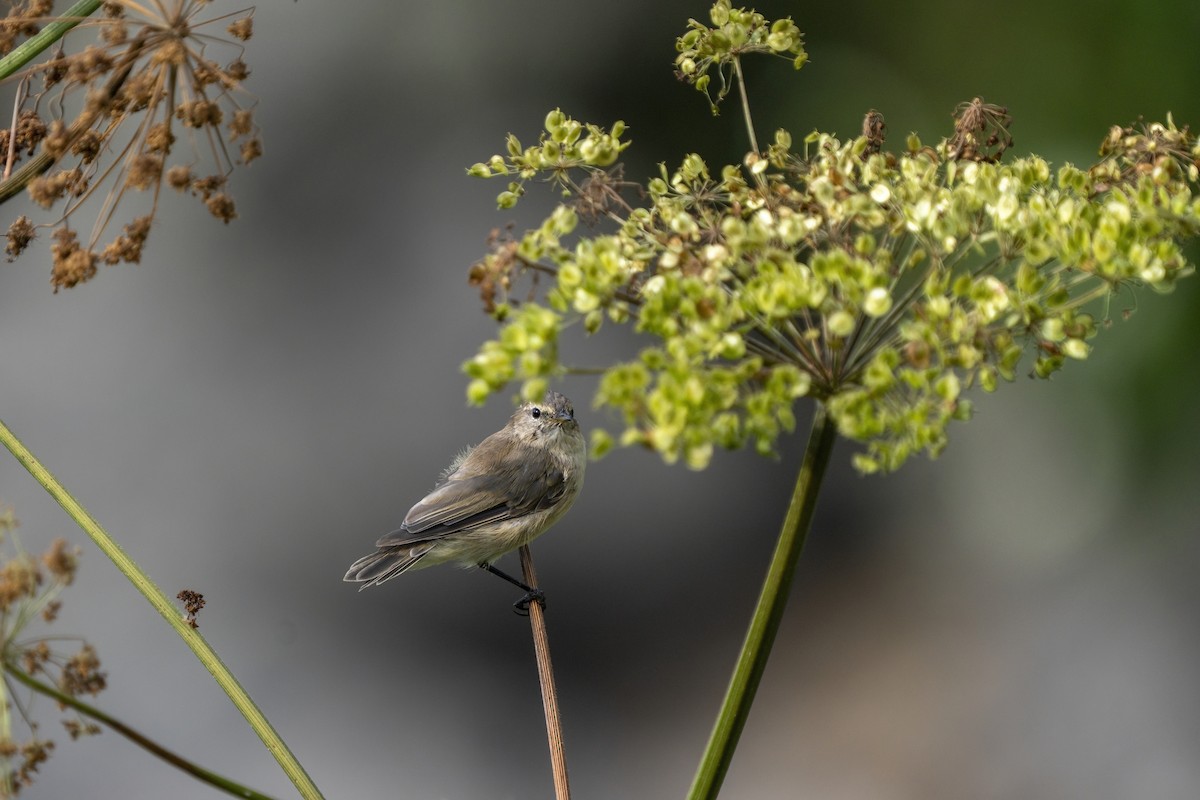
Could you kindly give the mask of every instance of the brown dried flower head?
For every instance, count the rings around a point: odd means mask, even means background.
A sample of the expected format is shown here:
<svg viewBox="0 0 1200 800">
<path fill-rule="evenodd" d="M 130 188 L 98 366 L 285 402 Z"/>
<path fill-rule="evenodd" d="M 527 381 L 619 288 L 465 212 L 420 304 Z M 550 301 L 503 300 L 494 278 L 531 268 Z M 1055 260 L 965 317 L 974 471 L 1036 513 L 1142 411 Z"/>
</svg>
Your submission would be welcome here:
<svg viewBox="0 0 1200 800">
<path fill-rule="evenodd" d="M 61 671 L 59 679 L 59 687 L 66 695 L 77 696 L 83 694 L 96 695 L 106 687 L 106 674 L 100 670 L 100 661 L 92 645 L 84 643 L 80 650 L 68 658 Z"/>
<path fill-rule="evenodd" d="M 11 675 L 20 671 L 38 680 L 42 677 L 68 695 L 95 694 L 106 688 L 106 677 L 94 648 L 82 642 L 78 651 L 69 655 L 56 652 L 51 645 L 62 641 L 62 637 L 31 637 L 29 627 L 40 617 L 45 624 L 55 621 L 61 607 L 58 594 L 74 580 L 80 551 L 57 538 L 38 559 L 24 551 L 15 530 L 17 522 L 9 508 L 0 505 L 0 661 L 0 670 Z M 8 718 L 0 734 L 0 773 L 11 777 L 0 782 L 0 796 L 10 797 L 32 783 L 39 767 L 50 755 L 55 743 L 38 735 L 39 723 L 30 716 L 32 705 L 13 694 L 19 684 L 7 681 L 5 697 L 0 700 L 21 712 Z M 97 732 L 96 726 L 88 720 L 67 718 L 62 721 L 71 737 Z M 21 722 L 28 730 L 28 738 L 22 741 L 13 730 Z"/>
<path fill-rule="evenodd" d="M 976 97 L 971 101 L 960 104 L 955 115 L 955 133 L 948 142 L 950 158 L 993 163 L 998 162 L 1006 150 L 1012 147 L 1013 139 L 1008 129 L 1013 122 L 1006 107 L 984 102 L 982 98 Z"/>
<path fill-rule="evenodd" d="M 19 73 L 17 122 L 12 130 L 0 130 L 0 158 L 7 162 L 0 184 L 0 203 L 26 187 L 36 204 L 58 213 L 46 226 L 55 228 L 51 282 L 56 292 L 94 278 L 98 264 L 138 263 L 154 221 L 163 184 L 197 198 L 212 215 L 226 224 L 237 216 L 227 185 L 234 169 L 259 157 L 263 153 L 251 98 L 242 87 L 251 74 L 242 44 L 252 36 L 251 11 L 220 12 L 205 0 L 145 3 L 134 0 L 109 0 L 99 14 L 74 28 L 48 59 Z M 0 53 L 9 50 L 19 38 L 31 35 L 50 17 L 52 4 L 32 1 L 14 5 L 7 19 L 0 20 Z M 11 261 L 33 240 L 33 225 L 27 218 L 9 228 L 7 253 Z M 95 220 L 86 235 L 70 223 L 82 213 Z M 118 210 L 137 206 L 115 238 L 110 232 L 120 224 Z"/>
</svg>

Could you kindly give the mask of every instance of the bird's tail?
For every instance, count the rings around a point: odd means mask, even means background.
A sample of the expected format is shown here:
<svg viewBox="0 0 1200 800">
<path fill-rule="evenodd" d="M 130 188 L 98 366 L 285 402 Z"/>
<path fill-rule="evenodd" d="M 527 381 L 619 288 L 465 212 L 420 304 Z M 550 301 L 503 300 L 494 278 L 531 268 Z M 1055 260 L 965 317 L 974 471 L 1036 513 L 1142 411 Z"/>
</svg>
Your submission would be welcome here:
<svg viewBox="0 0 1200 800">
<path fill-rule="evenodd" d="M 411 569 L 429 553 L 430 547 L 410 547 L 392 547 L 382 548 L 371 554 L 359 559 L 351 565 L 344 577 L 343 581 L 362 583 L 360 590 L 381 584 Z"/>
</svg>

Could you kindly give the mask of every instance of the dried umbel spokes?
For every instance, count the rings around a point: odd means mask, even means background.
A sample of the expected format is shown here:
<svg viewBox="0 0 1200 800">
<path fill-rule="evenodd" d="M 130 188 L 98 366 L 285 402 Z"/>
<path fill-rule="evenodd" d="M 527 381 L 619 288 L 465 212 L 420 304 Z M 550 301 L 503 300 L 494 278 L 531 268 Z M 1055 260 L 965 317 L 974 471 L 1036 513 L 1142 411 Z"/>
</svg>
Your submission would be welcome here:
<svg viewBox="0 0 1200 800">
<path fill-rule="evenodd" d="M 959 106 L 955 118 L 955 131 L 948 143 L 948 156 L 953 159 L 969 160 L 993 163 L 998 162 L 1006 150 L 1012 146 L 1013 140 L 1009 130 L 1012 121 L 1007 108 L 986 102 L 978 97 Z"/>
<path fill-rule="evenodd" d="M 58 228 L 51 281 L 55 289 L 70 288 L 95 276 L 97 264 L 139 263 L 154 220 L 163 184 L 198 198 L 211 215 L 227 223 L 238 215 L 227 185 L 236 166 L 248 164 L 263 153 L 251 99 L 242 88 L 251 72 L 243 59 L 245 42 L 253 33 L 251 11 L 221 11 L 201 0 L 168 0 L 152 3 L 109 0 L 96 19 L 88 19 L 71 32 L 50 57 L 16 75 L 15 125 L 0 132 L 0 161 L 7 164 L 0 186 L 0 202 L 27 188 L 36 205 L 59 212 L 46 226 Z M 1 23 L 0 49 L 46 20 L 29 18 L 38 7 Z M 33 223 L 21 217 L 8 230 L 6 252 L 11 261 L 32 241 Z M 90 233 L 77 233 L 72 223 L 84 214 L 92 221 Z M 117 210 L 138 206 L 123 224 Z"/>
</svg>

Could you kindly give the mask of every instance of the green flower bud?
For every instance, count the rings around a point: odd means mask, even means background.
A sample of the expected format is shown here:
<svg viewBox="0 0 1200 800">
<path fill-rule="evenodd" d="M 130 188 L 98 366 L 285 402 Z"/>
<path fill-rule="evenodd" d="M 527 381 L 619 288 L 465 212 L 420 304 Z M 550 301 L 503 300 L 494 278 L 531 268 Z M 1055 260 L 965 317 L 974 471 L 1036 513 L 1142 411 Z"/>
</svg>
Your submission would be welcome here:
<svg viewBox="0 0 1200 800">
<path fill-rule="evenodd" d="M 853 331 L 855 327 L 855 323 L 854 316 L 845 310 L 837 310 L 827 318 L 826 326 L 831 336 L 842 338 L 849 336 Z"/>
<path fill-rule="evenodd" d="M 1090 350 L 1089 345 L 1080 339 L 1074 338 L 1069 338 L 1062 344 L 1062 350 L 1065 355 L 1071 358 L 1079 360 L 1083 360 L 1088 357 Z"/>
</svg>

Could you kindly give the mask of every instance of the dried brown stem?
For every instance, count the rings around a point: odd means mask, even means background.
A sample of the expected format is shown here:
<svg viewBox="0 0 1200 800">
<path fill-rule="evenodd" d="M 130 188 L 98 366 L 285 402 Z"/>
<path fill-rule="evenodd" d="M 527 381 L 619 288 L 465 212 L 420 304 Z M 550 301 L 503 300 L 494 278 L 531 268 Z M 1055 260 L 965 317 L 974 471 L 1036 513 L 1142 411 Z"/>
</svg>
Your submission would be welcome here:
<svg viewBox="0 0 1200 800">
<path fill-rule="evenodd" d="M 533 602 L 528 606 L 545 715 L 556 799 L 569 800 L 570 792 L 557 696 L 552 667 L 543 607 L 539 602 Z M 519 550 L 524 582 L 531 588 L 537 589 L 537 580 L 529 547 L 525 545 Z"/>
</svg>

